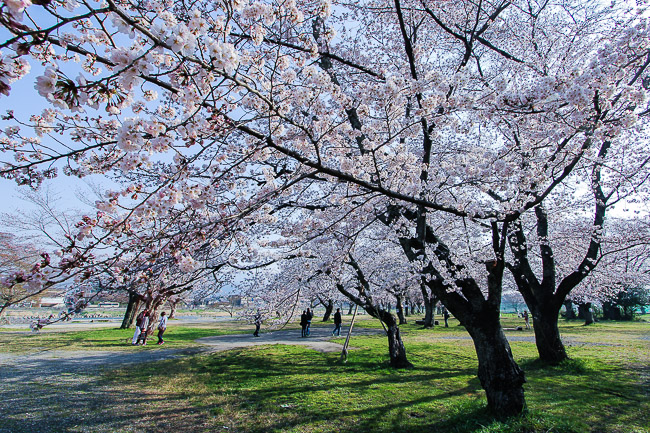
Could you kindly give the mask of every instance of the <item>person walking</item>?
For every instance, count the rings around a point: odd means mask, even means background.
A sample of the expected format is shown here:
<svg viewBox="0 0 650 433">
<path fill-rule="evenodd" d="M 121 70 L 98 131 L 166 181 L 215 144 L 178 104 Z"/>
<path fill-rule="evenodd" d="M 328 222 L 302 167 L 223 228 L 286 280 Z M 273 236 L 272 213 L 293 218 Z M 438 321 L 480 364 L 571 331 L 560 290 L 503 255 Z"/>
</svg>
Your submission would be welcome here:
<svg viewBox="0 0 650 433">
<path fill-rule="evenodd" d="M 448 320 L 450 316 L 450 315 L 446 307 L 443 307 L 442 313 L 443 315 L 445 326 L 446 328 L 450 327 L 448 325 Z"/>
<path fill-rule="evenodd" d="M 168 319 L 165 312 L 162 312 L 158 327 L 158 340 L 157 344 L 160 345 L 164 344 L 163 335 L 166 330 L 167 324 L 167 319 Z"/>
<path fill-rule="evenodd" d="M 259 309 L 258 308 L 257 312 L 254 317 L 254 321 L 256 328 L 254 333 L 254 337 L 259 337 L 259 332 L 261 327 L 262 319 L 261 313 Z"/>
<path fill-rule="evenodd" d="M 136 325 L 134 335 L 132 341 L 132 345 L 137 345 L 138 342 L 142 331 L 142 325 L 145 314 L 149 314 L 148 313 L 147 309 L 144 309 L 136 318 Z"/>
<path fill-rule="evenodd" d="M 310 334 L 310 330 L 311 322 L 313 318 L 313 314 L 309 307 L 308 309 L 307 307 L 306 313 L 307 317 L 306 336 L 309 336 Z"/>
<path fill-rule="evenodd" d="M 526 329 L 530 329 L 531 327 L 530 328 L 529 318 L 529 314 L 527 310 L 525 310 L 522 315 L 525 321 L 525 325 Z"/>
<path fill-rule="evenodd" d="M 335 326 L 333 332 L 332 330 L 332 335 L 340 336 L 341 327 L 342 323 L 342 318 L 340 310 L 338 307 L 334 315 L 334 324 Z"/>
<path fill-rule="evenodd" d="M 301 335 L 301 337 L 306 337 L 307 335 L 306 331 L 307 329 L 307 315 L 305 310 L 304 309 L 300 317 Z"/>
</svg>

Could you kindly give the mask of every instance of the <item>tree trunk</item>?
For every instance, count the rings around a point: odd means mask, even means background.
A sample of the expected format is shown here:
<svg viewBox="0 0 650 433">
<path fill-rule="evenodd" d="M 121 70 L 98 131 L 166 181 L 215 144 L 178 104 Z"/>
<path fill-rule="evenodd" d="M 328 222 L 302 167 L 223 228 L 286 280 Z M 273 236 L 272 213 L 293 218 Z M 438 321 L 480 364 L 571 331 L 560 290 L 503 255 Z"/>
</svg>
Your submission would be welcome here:
<svg viewBox="0 0 650 433">
<path fill-rule="evenodd" d="M 575 311 L 573 307 L 573 302 L 570 300 L 565 300 L 564 304 L 566 312 L 565 313 L 565 318 L 569 320 L 577 319 L 576 318 L 576 316 Z"/>
<path fill-rule="evenodd" d="M 396 301 L 397 301 L 396 308 L 396 312 L 399 319 L 399 324 L 402 325 L 407 323 L 407 321 L 404 315 L 404 308 L 401 295 L 395 295 Z"/>
<path fill-rule="evenodd" d="M 594 319 L 592 310 L 591 308 L 592 306 L 590 302 L 586 302 L 588 303 L 582 303 L 578 304 L 578 317 L 581 319 L 585 320 L 585 325 L 589 325 L 594 323 Z"/>
<path fill-rule="evenodd" d="M 411 368 L 414 366 L 407 360 L 406 351 L 402 341 L 398 324 L 392 314 L 384 310 L 384 311 L 379 312 L 380 320 L 385 323 L 387 330 L 387 334 L 389 350 L 390 364 L 393 368 Z"/>
<path fill-rule="evenodd" d="M 424 324 L 424 328 L 433 328 L 435 323 L 434 317 L 435 307 L 438 299 L 434 296 L 426 298 L 424 302 L 425 311 Z"/>
<path fill-rule="evenodd" d="M 129 299 L 127 307 L 123 319 L 120 329 L 125 329 L 132 328 L 138 310 L 141 302 L 141 297 L 138 293 L 129 292 Z"/>
<path fill-rule="evenodd" d="M 541 360 L 552 365 L 556 365 L 568 358 L 565 348 L 561 340 L 558 327 L 558 320 L 559 310 L 551 305 L 545 305 L 546 308 L 537 308 L 531 309 L 533 320 L 533 325 L 538 353 Z"/>
<path fill-rule="evenodd" d="M 322 321 L 325 322 L 329 321 L 332 313 L 333 311 L 334 304 L 332 299 L 329 299 L 327 303 L 323 305 L 325 306 L 325 312 Z"/>
<path fill-rule="evenodd" d="M 508 342 L 504 334 L 498 317 L 490 318 L 483 314 L 473 320 L 468 320 L 465 327 L 473 338 L 479 364 L 478 375 L 482 386 L 485 390 L 489 408 L 499 416 L 509 416 L 521 414 L 525 407 L 523 384 L 526 382 L 524 373 L 515 362 Z"/>
<path fill-rule="evenodd" d="M 172 319 L 177 317 L 176 316 L 177 305 L 179 301 L 178 299 L 174 300 L 169 300 L 168 303 L 170 306 L 170 313 L 168 317 L 168 319 Z M 232 313 L 231 316 L 232 318 Z"/>
<path fill-rule="evenodd" d="M 363 273 L 350 254 L 351 259 L 349 263 L 357 272 L 360 283 L 358 290 L 360 297 L 358 297 L 346 290 L 342 284 L 337 283 L 337 289 L 349 299 L 365 309 L 367 313 L 381 321 L 386 327 L 389 349 L 390 365 L 394 368 L 411 368 L 414 366 L 407 360 L 405 348 L 402 342 L 398 324 L 395 316 L 379 304 L 372 304 L 372 298 L 367 295 L 367 291 L 368 284 Z"/>
<path fill-rule="evenodd" d="M 610 320 L 621 320 L 621 312 L 619 306 L 605 301 L 602 305 L 603 315 L 603 319 Z"/>
<path fill-rule="evenodd" d="M 408 300 L 404 305 L 405 313 L 405 317 L 409 317 L 411 312 L 411 308 L 409 302 L 408 304 Z"/>
<path fill-rule="evenodd" d="M 353 303 L 349 303 L 349 310 L 347 314 L 347 315 L 351 315 L 352 313 L 353 308 L 355 304 Z"/>
</svg>

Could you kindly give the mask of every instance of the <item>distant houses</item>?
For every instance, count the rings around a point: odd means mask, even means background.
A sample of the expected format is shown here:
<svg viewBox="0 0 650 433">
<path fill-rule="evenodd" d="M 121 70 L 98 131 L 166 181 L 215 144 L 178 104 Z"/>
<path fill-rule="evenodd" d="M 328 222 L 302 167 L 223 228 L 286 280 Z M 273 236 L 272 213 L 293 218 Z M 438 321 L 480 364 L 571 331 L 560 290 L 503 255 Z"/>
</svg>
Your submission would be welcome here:
<svg viewBox="0 0 650 433">
<path fill-rule="evenodd" d="M 34 307 L 51 308 L 63 308 L 66 306 L 64 297 L 44 297 L 39 300 L 35 300 Z"/>
</svg>

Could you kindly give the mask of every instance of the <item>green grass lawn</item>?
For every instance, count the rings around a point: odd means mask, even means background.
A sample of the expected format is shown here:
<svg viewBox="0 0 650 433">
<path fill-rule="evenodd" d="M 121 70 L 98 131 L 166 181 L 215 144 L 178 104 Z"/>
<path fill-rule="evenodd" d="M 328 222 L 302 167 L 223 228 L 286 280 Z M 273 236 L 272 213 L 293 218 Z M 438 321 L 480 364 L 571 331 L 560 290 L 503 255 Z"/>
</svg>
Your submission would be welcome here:
<svg viewBox="0 0 650 433">
<path fill-rule="evenodd" d="M 561 321 L 560 326 L 571 360 L 558 367 L 546 366 L 536 360 L 535 343 L 529 340 L 534 331 L 507 330 L 514 357 L 526 373 L 527 414 L 517 418 L 501 420 L 487 412 L 484 393 L 476 376 L 477 363 L 472 342 L 465 330 L 452 319 L 449 328 L 439 327 L 429 331 L 410 323 L 401 327 L 408 357 L 415 367 L 409 370 L 394 370 L 388 366 L 387 345 L 385 336 L 353 336 L 348 364 L 339 364 L 339 353 L 322 353 L 303 347 L 278 345 L 260 346 L 217 353 L 192 356 L 106 371 L 98 379 L 102 388 L 110 389 L 110 395 L 137 396 L 138 404 L 133 404 L 133 398 L 113 400 L 110 412 L 118 416 L 128 412 L 138 423 L 138 431 L 223 432 L 256 433 L 277 432 L 414 433 L 453 432 L 492 433 L 650 433 L 650 324 L 646 322 L 602 322 L 586 327 L 579 321 Z M 0 351 L 24 352 L 41 348 L 107 350 L 150 350 L 156 346 L 132 347 L 126 342 L 133 330 L 101 329 L 81 332 L 44 332 L 40 334 L 0 332 Z M 166 347 L 192 347 L 197 337 L 251 331 L 251 325 L 239 322 L 216 322 L 210 326 L 175 326 L 172 321 L 166 335 Z M 504 328 L 514 329 L 524 321 L 513 315 L 504 315 Z M 381 328 L 379 322 L 364 315 L 358 318 L 357 326 Z M 349 324 L 350 316 L 344 316 L 344 327 Z"/>
<path fill-rule="evenodd" d="M 147 346 L 131 346 L 131 339 L 134 333 L 133 329 L 104 328 L 85 331 L 55 331 L 47 327 L 37 333 L 28 332 L 23 330 L 19 331 L 12 329 L 0 329 L 0 352 L 25 353 L 42 350 L 87 350 L 91 349 L 104 350 L 122 350 L 126 351 L 145 350 L 152 350 L 158 348 L 156 335 L 157 331 L 149 337 Z M 187 325 L 177 326 L 172 319 L 164 336 L 165 340 L 164 348 L 186 348 L 200 345 L 194 341 L 199 338 L 216 335 L 250 332 L 251 326 L 240 322 L 221 322 L 217 325 L 208 325 L 204 324 L 192 326 Z"/>
<path fill-rule="evenodd" d="M 568 349 L 572 359 L 559 367 L 548 367 L 537 361 L 533 342 L 512 342 L 513 355 L 526 372 L 528 413 L 516 419 L 497 420 L 486 411 L 484 394 L 476 377 L 477 363 L 471 340 L 453 338 L 467 335 L 461 326 L 424 330 L 412 325 L 403 325 L 403 335 L 408 355 L 416 368 L 400 371 L 388 368 L 385 337 L 353 337 L 351 344 L 354 348 L 346 365 L 338 364 L 338 354 L 324 354 L 300 347 L 286 346 L 263 346 L 152 364 L 142 369 L 113 371 L 105 378 L 112 386 L 125 390 L 145 389 L 165 402 L 144 408 L 143 416 L 154 416 L 164 405 L 166 413 L 177 411 L 194 413 L 193 424 L 186 424 L 187 431 L 284 432 L 459 432 L 494 433 L 498 432 L 545 433 L 555 432 L 632 433 L 650 432 L 648 324 L 644 323 L 605 323 L 586 328 L 577 322 L 562 322 L 562 331 L 571 339 L 580 337 L 582 342 L 573 344 Z M 511 331 L 508 335 L 532 335 L 532 331 Z M 359 325 L 378 324 L 363 317 Z"/>
</svg>

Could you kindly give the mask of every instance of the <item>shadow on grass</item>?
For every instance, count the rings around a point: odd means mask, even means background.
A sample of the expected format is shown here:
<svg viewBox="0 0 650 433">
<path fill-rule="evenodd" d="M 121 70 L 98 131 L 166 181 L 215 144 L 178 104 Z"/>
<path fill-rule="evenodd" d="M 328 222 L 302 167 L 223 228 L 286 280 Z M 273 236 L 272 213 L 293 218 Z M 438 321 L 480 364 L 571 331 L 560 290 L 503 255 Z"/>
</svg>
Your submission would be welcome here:
<svg viewBox="0 0 650 433">
<path fill-rule="evenodd" d="M 379 433 L 444 431 L 449 432 L 583 432 L 552 417 L 531 415 L 505 421 L 496 420 L 486 409 L 482 390 L 475 376 L 475 367 L 471 362 L 456 367 L 427 365 L 407 371 L 394 370 L 374 362 L 356 361 L 344 366 L 335 364 L 331 355 L 316 354 L 300 349 L 268 347 L 234 351 L 202 358 L 175 366 L 181 371 L 200 378 L 209 391 L 196 396 L 195 405 L 199 404 L 204 412 L 217 413 L 226 418 L 236 413 L 245 419 L 233 427 L 240 431 L 253 433 L 303 431 L 371 432 Z M 226 393 L 231 412 L 225 412 L 220 408 L 225 401 L 210 397 Z M 138 376 L 156 375 L 157 369 L 139 371 Z M 173 376 L 175 367 L 170 365 L 160 369 Z"/>
<path fill-rule="evenodd" d="M 520 417 L 498 421 L 486 410 L 484 394 L 476 377 L 476 359 L 452 343 L 432 347 L 422 344 L 409 345 L 409 354 L 418 359 L 413 370 L 394 370 L 387 366 L 384 338 L 368 337 L 357 341 L 360 350 L 354 350 L 347 365 L 337 364 L 338 354 L 324 354 L 300 347 L 271 345 L 140 365 L 106 373 L 105 380 L 78 370 L 79 380 L 68 386 L 47 386 L 48 380 L 31 383 L 21 389 L 15 382 L 1 391 L 0 414 L 11 413 L 10 423 L 0 425 L 0 432 L 58 431 L 111 432 L 167 430 L 189 432 L 236 431 L 242 433 L 292 432 L 387 433 L 393 432 L 416 433 L 444 432 L 471 433 L 542 433 L 625 432 L 640 431 L 648 425 L 647 400 L 643 400 L 643 391 L 625 369 L 596 360 L 571 361 L 556 367 L 549 367 L 531 358 L 520 362 L 528 377 L 526 391 L 530 412 Z"/>
</svg>

